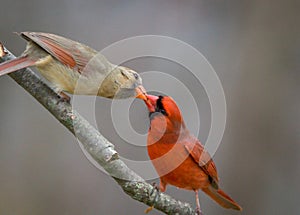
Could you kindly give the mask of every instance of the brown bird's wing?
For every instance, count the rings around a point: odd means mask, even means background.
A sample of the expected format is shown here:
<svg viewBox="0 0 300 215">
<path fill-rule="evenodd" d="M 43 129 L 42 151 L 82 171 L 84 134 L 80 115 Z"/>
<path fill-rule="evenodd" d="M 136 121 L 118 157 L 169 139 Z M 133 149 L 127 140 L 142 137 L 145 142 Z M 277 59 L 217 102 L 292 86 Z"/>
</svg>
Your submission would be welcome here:
<svg viewBox="0 0 300 215">
<path fill-rule="evenodd" d="M 208 176 L 212 186 L 217 189 L 218 189 L 218 179 L 217 170 L 215 165 L 213 161 L 208 152 L 204 149 L 203 145 L 199 142 L 199 140 L 194 137 L 188 141 L 184 143 L 185 148 L 188 152 L 190 155 L 199 166 Z"/>
<path fill-rule="evenodd" d="M 42 48 L 52 56 L 64 64 L 71 68 L 76 70 L 81 73 L 87 64 L 92 58 L 98 54 L 97 51 L 87 46 L 72 40 L 56 35 L 47 33 L 31 32 L 23 32 L 19 34 L 28 41 L 32 41 L 36 44 Z M 111 65 L 104 56 L 101 56 L 101 62 L 105 65 Z"/>
</svg>

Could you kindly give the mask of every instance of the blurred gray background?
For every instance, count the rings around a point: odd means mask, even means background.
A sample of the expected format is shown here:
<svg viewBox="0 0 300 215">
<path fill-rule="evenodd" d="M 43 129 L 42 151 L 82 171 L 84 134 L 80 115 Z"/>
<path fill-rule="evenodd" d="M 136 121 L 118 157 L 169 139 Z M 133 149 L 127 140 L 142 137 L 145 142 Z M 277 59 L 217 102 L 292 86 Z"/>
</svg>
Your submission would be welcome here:
<svg viewBox="0 0 300 215">
<path fill-rule="evenodd" d="M 136 1 L 54 0 L 50 1 L 26 0 L 2 1 L 0 9 L 0 40 L 15 54 L 20 54 L 25 49 L 25 41 L 11 32 L 20 31 L 38 31 L 55 33 L 85 43 L 96 49 L 100 50 L 114 42 L 136 35 L 154 34 L 174 37 L 188 43 L 197 49 L 209 60 L 219 77 L 224 89 L 227 102 L 227 123 L 223 140 L 214 157 L 219 173 L 222 188 L 236 200 L 244 209 L 243 214 L 299 214 L 300 148 L 300 102 L 299 98 L 300 82 L 300 41 L 300 2 L 296 0 L 280 1 L 237 1 L 232 0 L 224 1 Z M 129 198 L 109 176 L 95 168 L 85 157 L 73 136 L 37 102 L 8 76 L 0 77 L 0 214 L 73 214 L 142 214 L 146 206 Z M 140 72 L 151 70 L 158 70 L 175 76 L 188 85 L 196 99 L 201 120 L 201 130 L 198 136 L 205 143 L 210 125 L 210 110 L 208 100 L 204 90 L 199 83 L 193 83 L 180 66 L 160 59 L 143 58 L 130 61 L 125 64 Z M 145 143 L 140 146 L 134 146 L 121 139 L 115 132 L 111 122 L 110 107 L 111 101 L 99 98 L 96 103 L 96 114 L 99 129 L 115 146 L 122 156 L 134 160 L 148 160 Z M 138 133 L 145 134 L 148 125 L 146 109 L 140 101 L 134 101 L 129 114 L 132 125 Z M 218 214 L 242 214 L 237 212 L 223 209 L 201 193 L 200 198 L 203 210 L 207 215 Z M 194 192 L 183 191 L 170 186 L 166 192 L 178 199 L 189 202 L 195 207 Z M 173 95 L 181 107 L 188 126 L 191 126 L 194 113 L 188 111 L 188 106 L 174 86 Z M 144 84 L 149 88 L 153 83 L 149 82 Z M 150 214 L 161 214 L 157 210 Z M 121 104 L 129 101 L 117 101 Z"/>
</svg>

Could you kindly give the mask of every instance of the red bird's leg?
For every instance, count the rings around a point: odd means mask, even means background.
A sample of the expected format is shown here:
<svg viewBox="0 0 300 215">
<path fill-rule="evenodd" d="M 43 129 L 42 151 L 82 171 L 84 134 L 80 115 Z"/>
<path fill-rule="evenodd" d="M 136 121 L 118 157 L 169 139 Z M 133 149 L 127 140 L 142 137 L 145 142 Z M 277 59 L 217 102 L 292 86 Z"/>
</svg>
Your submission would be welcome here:
<svg viewBox="0 0 300 215">
<path fill-rule="evenodd" d="M 158 200 L 157 199 L 158 193 L 159 195 L 160 190 L 159 186 L 155 183 L 157 182 L 153 182 L 152 184 L 153 188 L 151 192 L 150 191 L 150 195 L 151 197 L 154 193 L 155 192 L 156 192 L 154 201 Z"/>
<path fill-rule="evenodd" d="M 149 195 L 150 196 L 152 196 L 154 193 L 155 191 L 155 196 L 153 200 L 154 203 L 158 201 L 160 196 L 160 192 L 164 192 L 166 189 L 166 184 L 160 180 L 160 182 L 159 187 L 154 181 L 152 184 L 153 188 Z M 154 207 L 154 205 L 151 206 L 144 211 L 146 213 L 150 212 Z"/>
<path fill-rule="evenodd" d="M 203 215 L 202 211 L 201 211 L 199 198 L 198 194 L 198 190 L 194 190 L 195 194 L 196 202 L 196 214 L 199 215 Z"/>
<path fill-rule="evenodd" d="M 154 204 L 157 200 L 158 201 L 160 190 L 157 184 L 155 183 L 157 182 L 153 182 L 152 184 L 153 188 L 149 194 L 149 197 L 153 195 L 155 191 L 155 196 L 153 200 Z M 154 205 L 153 205 L 149 207 L 143 212 L 147 214 L 148 213 L 154 208 Z"/>
</svg>

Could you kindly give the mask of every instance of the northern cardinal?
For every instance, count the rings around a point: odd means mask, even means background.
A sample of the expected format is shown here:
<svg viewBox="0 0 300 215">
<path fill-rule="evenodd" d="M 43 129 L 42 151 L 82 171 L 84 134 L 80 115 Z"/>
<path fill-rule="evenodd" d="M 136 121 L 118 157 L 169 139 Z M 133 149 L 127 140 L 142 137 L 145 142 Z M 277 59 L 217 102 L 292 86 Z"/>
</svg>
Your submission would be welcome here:
<svg viewBox="0 0 300 215">
<path fill-rule="evenodd" d="M 224 208 L 228 208 L 236 210 L 243 210 L 240 206 L 223 191 L 218 187 L 219 180 L 215 164 L 207 151 L 205 151 L 204 147 L 197 138 L 190 133 L 186 127 L 180 111 L 174 100 L 170 97 L 166 96 L 160 96 L 148 95 L 144 93 L 140 93 L 137 97 L 144 100 L 149 111 L 150 125 L 148 133 L 147 144 L 148 154 L 160 178 L 159 191 L 164 192 L 168 184 L 181 188 L 194 191 L 196 198 L 197 212 L 201 214 L 198 192 L 199 188 Z"/>
<path fill-rule="evenodd" d="M 56 92 L 69 99 L 62 91 L 72 94 L 89 95 L 96 95 L 109 98 L 126 98 L 136 96 L 136 88 L 142 84 L 142 80 L 138 73 L 126 67 L 113 65 L 102 55 L 95 50 L 83 44 L 57 35 L 47 33 L 27 32 L 23 32 L 19 34 L 28 41 L 26 49 L 20 57 L 0 64 L 0 76 L 27 67 L 34 66 L 39 70 L 43 77 L 49 81 Z"/>
</svg>

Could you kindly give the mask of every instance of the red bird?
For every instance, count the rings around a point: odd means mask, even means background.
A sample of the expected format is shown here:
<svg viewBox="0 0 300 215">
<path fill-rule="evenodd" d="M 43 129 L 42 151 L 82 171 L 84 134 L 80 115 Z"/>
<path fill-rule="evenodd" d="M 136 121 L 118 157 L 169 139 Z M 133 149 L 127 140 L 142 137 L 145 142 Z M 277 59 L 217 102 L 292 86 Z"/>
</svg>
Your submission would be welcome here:
<svg viewBox="0 0 300 215">
<path fill-rule="evenodd" d="M 147 147 L 149 156 L 160 178 L 160 183 L 159 188 L 161 192 L 165 191 L 168 184 L 184 189 L 195 191 L 196 198 L 197 212 L 201 213 L 198 195 L 199 188 L 219 204 L 223 207 L 236 210 L 243 210 L 240 206 L 223 191 L 218 186 L 219 180 L 215 164 L 209 154 L 199 140 L 190 133 L 186 127 L 180 111 L 174 100 L 170 97 L 166 96 L 161 96 L 147 95 L 142 93 L 137 97 L 144 100 L 149 110 L 150 126 L 148 134 Z"/>
</svg>

